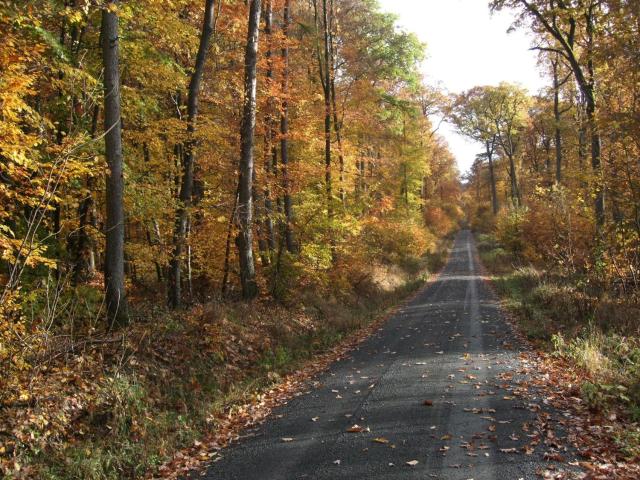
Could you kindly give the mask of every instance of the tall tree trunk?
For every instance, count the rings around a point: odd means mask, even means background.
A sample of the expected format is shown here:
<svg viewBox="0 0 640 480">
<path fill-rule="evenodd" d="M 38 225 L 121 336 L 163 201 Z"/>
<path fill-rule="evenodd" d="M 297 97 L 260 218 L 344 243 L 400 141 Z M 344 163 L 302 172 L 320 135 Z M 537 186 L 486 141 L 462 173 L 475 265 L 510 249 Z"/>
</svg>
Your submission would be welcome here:
<svg viewBox="0 0 640 480">
<path fill-rule="evenodd" d="M 600 233 L 605 222 L 605 194 L 602 176 L 601 159 L 601 139 L 596 117 L 596 110 L 597 106 L 596 101 L 595 74 L 593 58 L 594 52 L 594 10 L 595 6 L 592 3 L 586 16 L 587 26 L 587 56 L 588 54 L 587 66 L 588 82 L 583 88 L 586 92 L 586 99 L 587 103 L 586 107 L 588 123 L 591 137 L 591 160 L 593 173 L 595 177 L 595 197 L 594 204 L 597 229 Z"/>
<path fill-rule="evenodd" d="M 284 215 L 285 222 L 284 229 L 284 239 L 287 250 L 291 253 L 296 253 L 298 249 L 293 231 L 294 214 L 289 175 L 289 146 L 288 142 L 289 128 L 289 103 L 288 99 L 289 89 L 289 31 L 291 20 L 291 0 L 285 0 L 282 31 L 283 30 L 284 41 L 281 53 L 283 66 L 282 81 L 282 100 L 280 122 L 280 146 Z"/>
<path fill-rule="evenodd" d="M 240 276 L 243 298 L 247 300 L 255 298 L 259 292 L 255 278 L 255 269 L 253 251 L 253 214 L 252 195 L 254 160 L 254 135 L 256 116 L 257 64 L 260 19 L 261 13 L 261 0 L 250 0 L 249 19 L 245 57 L 244 94 L 243 114 L 241 128 L 241 149 L 239 175 L 238 216 L 238 234 L 236 238 L 236 244 L 238 249 L 240 266 Z"/>
<path fill-rule="evenodd" d="M 237 187 L 234 196 L 233 206 L 230 213 L 227 227 L 227 231 L 225 247 L 225 253 L 223 271 L 223 277 L 221 283 L 221 294 L 223 298 L 227 296 L 229 274 L 230 272 L 230 265 L 231 245 L 233 234 L 233 228 L 235 223 L 238 201 L 238 189 Z"/>
<path fill-rule="evenodd" d="M 102 52 L 104 71 L 104 108 L 105 148 L 108 171 L 106 181 L 106 236 L 105 259 L 105 283 L 107 315 L 110 325 L 122 325 L 128 323 L 128 308 L 125 287 L 124 260 L 124 209 L 123 205 L 124 189 L 120 90 L 119 55 L 119 24 L 117 13 L 118 1 L 114 0 L 108 4 L 102 12 Z"/>
<path fill-rule="evenodd" d="M 513 153 L 507 153 L 509 161 L 509 172 L 511 192 L 511 199 L 515 206 L 519 207 L 521 204 L 521 198 L 517 178 L 517 174 L 515 162 Z"/>
<path fill-rule="evenodd" d="M 89 175 L 86 182 L 87 190 L 86 196 L 80 203 L 78 208 L 79 224 L 79 228 L 77 234 L 77 242 L 75 251 L 74 274 L 74 282 L 77 284 L 85 282 L 95 274 L 95 254 L 93 241 L 88 231 L 89 227 L 96 227 L 95 203 L 93 197 L 94 178 Z M 100 107 L 96 105 L 93 111 L 91 129 L 91 138 L 95 139 L 97 133 Z"/>
<path fill-rule="evenodd" d="M 336 140 L 338 148 L 339 172 L 339 198 L 344 208 L 345 201 L 344 178 L 344 169 L 345 165 L 342 145 L 341 130 L 341 125 L 339 121 L 337 105 L 335 81 L 336 71 L 336 49 L 333 34 L 333 22 L 335 18 L 334 13 L 334 1 L 330 0 L 329 19 L 328 33 L 329 53 L 330 91 L 333 116 L 333 126 L 336 136 Z"/>
<path fill-rule="evenodd" d="M 493 214 L 497 215 L 499 208 L 497 193 L 496 183 L 493 160 L 493 149 L 488 141 L 486 144 L 486 152 L 488 161 L 490 182 L 492 202 L 492 206 Z"/>
<path fill-rule="evenodd" d="M 327 207 L 327 214 L 330 224 L 333 219 L 333 205 L 331 163 L 331 105 L 330 82 L 330 69 L 329 64 L 330 60 L 328 16 L 327 0 L 322 0 L 322 19 L 318 20 L 317 0 L 314 0 L 314 13 L 316 30 L 320 21 L 322 26 L 323 50 L 323 54 L 321 55 L 319 45 L 317 49 L 317 55 L 320 79 L 323 91 L 324 105 L 324 134 L 325 144 L 324 153 L 325 175 L 325 188 Z"/>
<path fill-rule="evenodd" d="M 337 257 L 335 245 L 335 240 L 332 232 L 334 216 L 332 175 L 331 166 L 332 162 L 331 147 L 331 122 L 332 124 L 330 81 L 331 74 L 330 69 L 330 51 L 329 14 L 327 4 L 327 0 L 323 0 L 323 7 L 322 12 L 324 56 L 324 69 L 321 68 L 322 82 L 325 108 L 324 115 L 325 155 L 325 183 L 327 207 L 327 215 L 329 223 L 329 241 L 332 259 L 335 263 Z"/>
<path fill-rule="evenodd" d="M 264 163 L 264 216 L 263 221 L 267 245 L 269 250 L 269 258 L 276 249 L 276 240 L 274 232 L 272 191 L 271 183 L 277 168 L 277 150 L 276 137 L 277 119 L 276 114 L 277 110 L 276 97 L 271 94 L 268 104 L 268 111 L 266 117 L 266 123 Z M 273 12 L 272 1 L 268 0 L 265 16 L 265 32 L 268 37 L 267 41 L 268 47 L 266 54 L 268 66 L 266 77 L 270 90 L 273 86 L 274 81 L 273 42 Z"/>
<path fill-rule="evenodd" d="M 207 54 L 214 25 L 214 0 L 205 0 L 205 6 L 202 30 L 194 69 L 189 83 L 187 107 L 187 127 L 188 135 L 182 159 L 182 177 L 179 198 L 179 204 L 176 214 L 174 237 L 174 249 L 171 260 L 169 287 L 169 304 L 174 308 L 180 307 L 182 302 L 181 282 L 182 257 L 184 252 L 189 222 L 189 211 L 191 207 L 194 183 L 195 143 L 194 135 L 196 127 L 199 103 L 199 93 Z"/>
<path fill-rule="evenodd" d="M 561 119 L 561 115 L 559 106 L 560 102 L 560 84 L 558 68 L 559 66 L 559 60 L 557 56 L 552 64 L 553 68 L 553 78 L 554 100 L 554 113 L 555 145 L 555 158 L 556 162 L 555 177 L 556 183 L 560 184 L 562 181 L 562 139 L 560 125 Z"/>
</svg>

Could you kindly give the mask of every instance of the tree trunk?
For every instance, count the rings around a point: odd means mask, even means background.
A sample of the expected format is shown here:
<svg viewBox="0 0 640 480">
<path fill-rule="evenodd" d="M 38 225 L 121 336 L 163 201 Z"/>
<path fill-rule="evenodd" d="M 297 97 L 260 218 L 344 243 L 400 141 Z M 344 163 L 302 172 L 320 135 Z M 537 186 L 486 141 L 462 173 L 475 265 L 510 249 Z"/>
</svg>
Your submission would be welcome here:
<svg viewBox="0 0 640 480">
<path fill-rule="evenodd" d="M 511 191 L 511 196 L 514 206 L 520 207 L 521 203 L 521 199 L 518 184 L 517 177 L 517 173 L 513 153 L 509 153 L 507 154 L 509 161 L 509 172 Z"/>
<path fill-rule="evenodd" d="M 102 51 L 104 71 L 104 106 L 105 150 L 108 169 L 106 181 L 106 236 L 105 259 L 105 283 L 107 316 L 110 326 L 128 324 L 128 308 L 125 287 L 124 260 L 124 210 L 123 206 L 124 186 L 120 100 L 119 45 L 119 24 L 117 14 L 110 7 L 118 7 L 118 1 L 114 0 L 102 11 Z"/>
<path fill-rule="evenodd" d="M 265 241 L 269 251 L 269 260 L 276 248 L 276 239 L 274 233 L 273 210 L 272 192 L 271 183 L 277 168 L 276 123 L 277 119 L 276 114 L 277 108 L 275 96 L 271 95 L 268 104 L 268 111 L 266 115 L 266 122 L 264 162 L 264 213 L 262 221 L 266 237 Z M 265 16 L 265 32 L 268 37 L 267 41 L 268 47 L 266 55 L 268 65 L 266 77 L 270 88 L 273 86 L 274 80 L 273 43 L 273 13 L 272 0 L 267 1 Z"/>
<path fill-rule="evenodd" d="M 286 0 L 284 8 L 283 29 L 284 42 L 281 53 L 283 64 L 282 91 L 283 97 L 281 108 L 280 127 L 280 146 L 284 212 L 285 221 L 284 232 L 285 241 L 287 250 L 291 253 L 296 253 L 298 250 L 293 231 L 294 212 L 292 199 L 290 191 L 291 190 L 288 167 L 289 163 L 288 151 L 289 149 L 288 140 L 289 130 L 288 103 L 289 85 L 289 46 L 288 48 L 290 22 L 291 0 Z"/>
<path fill-rule="evenodd" d="M 181 283 L 182 258 L 185 248 L 189 219 L 189 212 L 192 202 L 194 183 L 195 141 L 194 137 L 198 112 L 199 100 L 199 93 L 207 54 L 214 25 L 214 0 L 205 0 L 204 18 L 198 51 L 194 70 L 189 83 L 187 107 L 188 121 L 187 127 L 188 135 L 182 159 L 182 177 L 179 196 L 179 204 L 176 214 L 174 237 L 174 249 L 171 260 L 169 287 L 169 304 L 174 308 L 180 307 L 182 302 Z"/>
<path fill-rule="evenodd" d="M 327 29 L 328 33 L 329 53 L 330 91 L 333 115 L 333 126 L 336 136 L 336 140 L 338 148 L 339 172 L 339 198 L 344 208 L 345 202 L 344 177 L 344 157 L 342 145 L 341 130 L 341 125 L 339 121 L 337 106 L 335 81 L 336 71 L 336 55 L 333 37 L 333 31 L 332 27 L 334 16 L 334 1 L 330 0 L 329 19 L 330 23 Z"/>
<path fill-rule="evenodd" d="M 221 293 L 223 298 L 227 296 L 229 274 L 230 272 L 230 264 L 231 244 L 233 233 L 233 229 L 236 217 L 238 200 L 238 190 L 237 188 L 234 197 L 233 206 L 231 210 L 227 227 L 227 231 L 225 247 L 225 254 L 223 270 L 223 277 L 221 283 Z"/>
<path fill-rule="evenodd" d="M 330 82 L 330 69 L 329 64 L 330 60 L 329 43 L 328 11 L 327 6 L 327 0 L 322 0 L 322 19 L 323 55 L 320 54 L 319 47 L 317 52 L 319 73 L 323 91 L 324 105 L 324 134 L 325 144 L 324 153 L 325 175 L 325 188 L 327 207 L 327 214 L 330 224 L 333 219 L 333 205 L 331 163 L 331 105 Z M 316 0 L 314 0 L 314 8 L 316 27 L 318 29 L 318 16 Z"/>
<path fill-rule="evenodd" d="M 560 184 L 562 180 L 562 140 L 560 127 L 561 115 L 559 106 L 560 94 L 560 85 L 558 68 L 559 64 L 559 60 L 553 61 L 553 79 L 554 97 L 555 145 L 556 168 L 555 175 L 556 183 Z"/>
<path fill-rule="evenodd" d="M 486 152 L 488 161 L 490 182 L 491 189 L 492 205 L 493 214 L 497 215 L 499 208 L 497 193 L 496 183 L 493 160 L 493 150 L 488 142 L 486 145 Z"/>
<path fill-rule="evenodd" d="M 78 207 L 79 227 L 77 234 L 77 242 L 75 251 L 74 274 L 74 283 L 78 284 L 85 282 L 95 274 L 95 254 L 93 241 L 88 231 L 89 226 L 96 227 L 95 203 L 93 197 L 94 178 L 91 176 L 87 176 L 87 194 Z M 91 131 L 91 138 L 95 139 L 97 132 L 100 107 L 97 104 L 93 109 Z"/>
<path fill-rule="evenodd" d="M 594 202 L 597 231 L 600 233 L 605 222 L 605 194 L 602 176 L 601 159 L 601 139 L 596 117 L 596 107 L 595 72 L 593 60 L 594 51 L 594 31 L 593 4 L 586 15 L 587 27 L 587 50 L 588 58 L 587 62 L 588 82 L 584 85 L 583 89 L 585 93 L 587 104 L 587 116 L 591 139 L 591 154 L 592 168 L 595 179 L 595 198 Z"/>
<path fill-rule="evenodd" d="M 324 115 L 325 156 L 325 176 L 327 203 L 327 209 L 329 221 L 333 221 L 333 207 L 332 178 L 331 165 L 332 161 L 331 154 L 331 106 L 330 83 L 330 75 L 329 64 L 330 60 L 329 47 L 329 34 L 328 19 L 327 0 L 323 0 L 323 32 L 324 54 L 324 71 L 320 73 L 324 76 L 323 82 L 324 104 L 325 108 Z"/>
<path fill-rule="evenodd" d="M 261 12 L 261 0 L 250 0 L 249 21 L 245 54 L 244 97 L 243 112 L 241 128 L 241 149 L 239 175 L 238 216 L 238 233 L 236 240 L 239 256 L 241 285 L 243 298 L 247 300 L 255 298 L 259 292 L 255 278 L 255 269 L 253 253 L 253 216 L 252 193 L 254 162 L 254 136 L 256 113 L 257 65 L 259 34 L 259 28 Z"/>
</svg>

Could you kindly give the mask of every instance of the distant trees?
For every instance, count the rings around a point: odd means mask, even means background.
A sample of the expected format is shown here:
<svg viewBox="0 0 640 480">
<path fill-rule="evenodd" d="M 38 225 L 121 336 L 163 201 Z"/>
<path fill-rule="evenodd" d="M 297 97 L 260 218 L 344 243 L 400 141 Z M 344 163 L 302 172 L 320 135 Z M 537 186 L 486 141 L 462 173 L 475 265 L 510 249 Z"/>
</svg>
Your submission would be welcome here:
<svg viewBox="0 0 640 480">
<path fill-rule="evenodd" d="M 498 148 L 491 165 L 486 166 L 486 157 L 470 172 L 468 189 L 465 196 L 471 221 L 477 228 L 492 231 L 520 256 L 553 272 L 582 278 L 596 291 L 607 291 L 615 285 L 624 285 L 625 292 L 637 292 L 640 239 L 639 145 L 640 122 L 636 121 L 640 91 L 637 81 L 640 64 L 635 53 L 640 46 L 637 2 L 616 1 L 538 0 L 494 0 L 493 9 L 514 8 L 520 13 L 515 25 L 532 27 L 540 60 L 548 78 L 549 88 L 532 96 L 499 87 L 478 87 L 457 97 L 452 116 L 461 132 L 479 141 L 496 138 Z M 503 195 L 517 201 L 492 217 L 485 214 L 490 210 L 496 211 L 496 198 Z M 486 174 L 498 193 L 483 194 Z M 491 129 L 477 120 L 492 118 Z"/>
<path fill-rule="evenodd" d="M 597 44 L 598 22 L 602 13 L 603 2 L 599 0 L 568 0 L 564 1 L 528 0 L 494 0 L 491 7 L 498 10 L 506 6 L 518 9 L 526 16 L 530 17 L 534 24 L 546 34 L 545 43 L 537 48 L 542 51 L 560 55 L 570 66 L 582 94 L 591 140 L 591 164 L 594 176 L 594 208 L 597 227 L 599 231 L 605 222 L 605 194 L 601 179 L 601 137 L 596 118 L 597 108 L 595 49 Z"/>
<path fill-rule="evenodd" d="M 484 145 L 483 157 L 487 159 L 489 171 L 493 213 L 497 214 L 499 207 L 497 195 L 494 156 L 499 146 L 500 152 L 508 159 L 508 172 L 510 181 L 511 199 L 515 205 L 521 205 L 521 198 L 520 187 L 518 182 L 517 157 L 522 131 L 526 128 L 528 99 L 526 91 L 517 86 L 503 83 L 496 87 L 492 86 L 476 87 L 459 95 L 455 100 L 451 115 L 453 122 L 462 134 Z"/>
<path fill-rule="evenodd" d="M 484 145 L 484 156 L 488 163 L 492 210 L 495 216 L 499 210 L 499 202 L 497 192 L 494 158 L 499 142 L 499 134 L 495 121 L 491 114 L 491 97 L 489 93 L 489 87 L 476 87 L 461 94 L 456 98 L 451 115 L 453 121 L 460 133 Z"/>
</svg>

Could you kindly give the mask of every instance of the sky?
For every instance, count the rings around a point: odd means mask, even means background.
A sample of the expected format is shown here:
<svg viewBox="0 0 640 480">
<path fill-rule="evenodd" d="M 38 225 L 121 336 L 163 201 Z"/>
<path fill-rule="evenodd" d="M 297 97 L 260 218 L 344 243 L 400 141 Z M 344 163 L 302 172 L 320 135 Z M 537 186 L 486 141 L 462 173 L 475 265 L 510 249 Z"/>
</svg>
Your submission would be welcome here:
<svg viewBox="0 0 640 480">
<path fill-rule="evenodd" d="M 378 0 L 383 11 L 396 13 L 400 27 L 417 35 L 421 41 L 427 44 L 427 57 L 422 67 L 426 83 L 439 86 L 451 93 L 457 93 L 477 85 L 496 85 L 502 81 L 520 84 L 534 94 L 545 86 L 545 81 L 538 73 L 536 52 L 528 50 L 532 44 L 532 38 L 524 27 L 508 34 L 507 32 L 515 17 L 514 12 L 506 11 L 493 13 L 489 12 L 489 0 Z M 451 125 L 444 123 L 438 131 L 447 141 L 452 152 L 456 158 L 461 172 L 468 171 L 477 153 L 483 148 L 459 135 Z"/>
</svg>

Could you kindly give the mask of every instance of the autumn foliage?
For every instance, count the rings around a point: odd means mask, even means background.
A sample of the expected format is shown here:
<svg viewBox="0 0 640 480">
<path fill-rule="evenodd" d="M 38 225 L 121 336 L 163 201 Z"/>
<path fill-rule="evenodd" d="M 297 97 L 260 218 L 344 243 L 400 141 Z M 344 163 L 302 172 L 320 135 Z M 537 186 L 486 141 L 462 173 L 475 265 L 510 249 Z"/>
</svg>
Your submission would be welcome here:
<svg viewBox="0 0 640 480">
<path fill-rule="evenodd" d="M 3 410 L 0 432 L 1 469 L 5 475 L 29 478 L 51 450 L 72 459 L 65 446 L 94 439 L 95 457 L 50 467 L 51 478 L 77 468 L 79 478 L 131 478 L 157 466 L 172 446 L 166 445 L 142 453 L 131 446 L 138 440 L 171 435 L 147 419 L 161 406 L 175 412 L 189 408 L 190 400 L 169 399 L 151 386 L 156 373 L 177 366 L 168 378 L 187 378 L 197 398 L 217 398 L 241 376 L 222 369 L 208 395 L 191 366 L 225 360 L 240 371 L 273 356 L 299 338 L 352 329 L 355 323 L 339 313 L 345 303 L 362 310 L 382 303 L 359 299 L 359 295 L 375 297 L 375 272 L 400 265 L 415 276 L 425 268 L 425 253 L 435 257 L 461 217 L 457 172 L 451 155 L 427 118 L 439 101 L 436 94 L 422 85 L 418 67 L 425 49 L 413 35 L 398 29 L 392 17 L 379 11 L 374 1 L 337 0 L 328 2 L 159 0 L 111 1 L 0 1 L 0 209 L 0 400 Z M 117 322 L 103 294 L 105 268 L 113 261 L 105 245 L 110 220 L 106 137 L 115 125 L 122 127 L 125 290 L 129 305 L 128 318 Z M 118 42 L 121 121 L 105 126 L 104 51 Z M 239 304 L 248 267 L 239 254 L 252 249 L 258 299 L 256 304 Z M 261 7 L 254 78 L 247 67 L 250 14 Z M 190 342 L 201 336 L 204 356 L 195 358 L 183 349 L 172 349 L 172 342 Z M 213 14 L 209 42 L 203 50 L 203 63 L 197 64 L 206 8 Z M 271 308 L 292 332 L 284 333 L 258 319 Z M 117 19 L 119 34 L 108 41 L 101 37 L 106 18 Z M 253 170 L 248 180 L 244 154 L 250 137 Z M 255 106 L 247 103 L 247 85 L 256 84 Z M 110 435 L 132 442 L 104 447 Z M 254 239 L 248 246 L 240 241 L 248 227 Z M 237 194 L 249 179 L 250 199 Z M 247 350 L 229 351 L 238 341 L 247 343 Z M 231 315 L 242 326 L 236 336 Z M 214 310 L 215 320 L 199 313 Z"/>
</svg>

